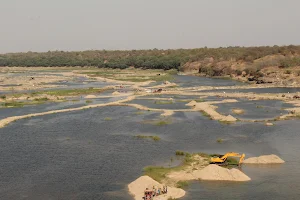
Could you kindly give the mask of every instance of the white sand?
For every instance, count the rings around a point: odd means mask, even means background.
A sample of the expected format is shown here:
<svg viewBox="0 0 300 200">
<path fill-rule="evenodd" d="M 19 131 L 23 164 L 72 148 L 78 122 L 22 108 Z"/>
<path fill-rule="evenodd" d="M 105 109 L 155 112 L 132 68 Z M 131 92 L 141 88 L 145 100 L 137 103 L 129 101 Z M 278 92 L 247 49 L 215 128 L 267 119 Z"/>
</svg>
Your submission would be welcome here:
<svg viewBox="0 0 300 200">
<path fill-rule="evenodd" d="M 85 96 L 85 99 L 89 99 L 98 98 L 94 95 L 89 95 Z"/>
<path fill-rule="evenodd" d="M 144 195 L 144 191 L 147 187 L 150 190 L 152 190 L 153 186 L 163 188 L 163 185 L 149 177 L 150 176 L 142 176 L 137 179 L 129 184 L 128 187 L 130 194 L 133 195 L 135 200 L 141 200 Z M 170 198 L 180 198 L 184 196 L 185 195 L 185 191 L 181 189 L 177 188 L 168 187 L 168 193 L 154 198 L 156 200 L 167 200 Z"/>
<path fill-rule="evenodd" d="M 264 155 L 262 156 L 249 158 L 244 160 L 243 163 L 246 164 L 280 164 L 285 162 L 285 161 L 281 159 L 281 158 L 276 155 L 272 154 L 273 155 Z"/>
<path fill-rule="evenodd" d="M 271 123 L 265 123 L 266 126 L 273 126 L 275 124 Z"/>
<path fill-rule="evenodd" d="M 205 169 L 195 171 L 193 172 L 193 176 L 194 176 L 198 179 L 205 180 L 224 181 L 249 181 L 251 180 L 249 177 L 239 170 L 234 168 L 232 169 L 228 169 L 221 167 L 220 166 L 211 164 L 204 168 Z"/>
</svg>

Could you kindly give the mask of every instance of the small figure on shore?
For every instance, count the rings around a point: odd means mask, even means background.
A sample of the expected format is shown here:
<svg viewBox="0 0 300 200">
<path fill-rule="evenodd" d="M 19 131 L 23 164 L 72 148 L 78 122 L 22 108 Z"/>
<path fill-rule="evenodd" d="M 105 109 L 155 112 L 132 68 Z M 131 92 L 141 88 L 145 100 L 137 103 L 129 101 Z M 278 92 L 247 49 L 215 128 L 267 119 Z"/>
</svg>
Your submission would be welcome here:
<svg viewBox="0 0 300 200">
<path fill-rule="evenodd" d="M 167 190 L 167 186 L 163 186 L 163 190 L 162 193 L 164 194 L 168 193 L 166 192 Z"/>
<path fill-rule="evenodd" d="M 156 194 L 156 189 L 154 185 L 153 188 L 153 198 Z"/>
</svg>

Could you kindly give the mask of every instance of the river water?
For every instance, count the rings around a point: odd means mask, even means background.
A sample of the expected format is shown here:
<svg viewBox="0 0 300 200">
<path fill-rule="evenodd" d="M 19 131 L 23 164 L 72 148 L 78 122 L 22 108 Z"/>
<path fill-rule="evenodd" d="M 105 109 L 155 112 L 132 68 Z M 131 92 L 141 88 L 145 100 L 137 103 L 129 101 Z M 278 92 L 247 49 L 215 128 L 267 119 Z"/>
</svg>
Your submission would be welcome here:
<svg viewBox="0 0 300 200">
<path fill-rule="evenodd" d="M 127 190 L 127 184 L 142 175 L 142 168 L 148 165 L 172 165 L 171 160 L 176 150 L 193 152 L 224 153 L 231 151 L 245 153 L 247 157 L 257 156 L 265 154 L 276 154 L 286 161 L 285 164 L 266 167 L 262 166 L 243 166 L 242 170 L 253 180 L 245 183 L 213 182 L 194 182 L 186 188 L 187 194 L 183 199 L 287 199 L 299 199 L 300 191 L 300 159 L 299 155 L 300 147 L 300 124 L 298 120 L 279 121 L 269 128 L 262 123 L 245 123 L 239 122 L 232 125 L 225 125 L 207 118 L 196 112 L 176 112 L 172 119 L 172 123 L 165 126 L 159 126 L 143 122 L 154 119 L 161 120 L 160 113 L 145 111 L 141 112 L 134 108 L 128 107 L 114 106 L 83 110 L 23 119 L 10 124 L 0 130 L 0 178 L 0 199 L 53 200 L 83 199 L 126 200 L 132 199 Z M 142 140 L 132 137 L 136 135 L 148 135 L 161 136 L 161 141 Z M 216 141 L 221 137 L 224 142 L 220 144 Z M 247 104 L 243 105 L 247 110 Z"/>
</svg>

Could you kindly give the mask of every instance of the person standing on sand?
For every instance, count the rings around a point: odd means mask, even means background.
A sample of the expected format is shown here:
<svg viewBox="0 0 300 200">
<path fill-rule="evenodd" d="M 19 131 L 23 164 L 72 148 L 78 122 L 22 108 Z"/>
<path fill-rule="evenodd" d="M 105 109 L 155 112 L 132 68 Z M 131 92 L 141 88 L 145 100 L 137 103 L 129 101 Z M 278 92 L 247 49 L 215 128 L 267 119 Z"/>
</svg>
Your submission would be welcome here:
<svg viewBox="0 0 300 200">
<path fill-rule="evenodd" d="M 156 189 L 154 185 L 153 188 L 153 198 L 156 194 Z"/>
</svg>

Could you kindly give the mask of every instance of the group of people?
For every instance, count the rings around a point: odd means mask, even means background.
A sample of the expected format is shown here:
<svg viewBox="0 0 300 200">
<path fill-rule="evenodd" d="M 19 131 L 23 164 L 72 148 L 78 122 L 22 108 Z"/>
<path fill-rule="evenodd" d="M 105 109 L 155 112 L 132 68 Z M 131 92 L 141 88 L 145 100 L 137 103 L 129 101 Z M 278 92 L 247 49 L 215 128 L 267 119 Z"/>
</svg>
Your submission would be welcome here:
<svg viewBox="0 0 300 200">
<path fill-rule="evenodd" d="M 167 186 L 163 186 L 163 189 L 160 188 L 162 187 L 156 188 L 154 185 L 152 190 L 149 190 L 147 187 L 144 193 L 144 195 L 143 199 L 146 200 L 151 200 L 156 196 L 162 195 L 163 194 L 167 194 L 168 190 Z"/>
</svg>

